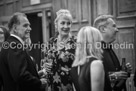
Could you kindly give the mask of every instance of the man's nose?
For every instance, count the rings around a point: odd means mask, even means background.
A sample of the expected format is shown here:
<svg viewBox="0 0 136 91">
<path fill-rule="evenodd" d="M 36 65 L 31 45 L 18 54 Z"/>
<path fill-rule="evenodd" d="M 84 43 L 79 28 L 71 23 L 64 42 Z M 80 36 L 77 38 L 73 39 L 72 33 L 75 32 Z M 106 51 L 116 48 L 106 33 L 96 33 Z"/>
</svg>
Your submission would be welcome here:
<svg viewBox="0 0 136 91">
<path fill-rule="evenodd" d="M 32 30 L 30 26 L 28 26 L 28 30 L 31 31 Z"/>
<path fill-rule="evenodd" d="M 119 32 L 118 28 L 116 26 L 116 32 Z"/>
</svg>

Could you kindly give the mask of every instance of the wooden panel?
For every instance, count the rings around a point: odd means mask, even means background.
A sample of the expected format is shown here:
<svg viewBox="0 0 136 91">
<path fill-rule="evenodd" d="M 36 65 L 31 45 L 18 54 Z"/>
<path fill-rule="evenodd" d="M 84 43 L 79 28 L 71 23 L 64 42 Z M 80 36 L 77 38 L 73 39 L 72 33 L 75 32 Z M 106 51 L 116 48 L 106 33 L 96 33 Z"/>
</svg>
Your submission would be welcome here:
<svg viewBox="0 0 136 91">
<path fill-rule="evenodd" d="M 54 15 L 53 13 L 54 17 L 55 19 L 56 17 L 56 13 L 60 8 L 61 10 L 61 0 L 53 0 L 53 11 Z"/>
<path fill-rule="evenodd" d="M 0 16 L 3 16 L 4 14 L 4 9 L 3 11 L 4 7 L 3 5 L 0 5 Z"/>
<path fill-rule="evenodd" d="M 30 0 L 22 0 L 22 6 L 25 7 L 30 5 Z"/>
<path fill-rule="evenodd" d="M 95 3 L 97 6 L 97 15 L 108 14 L 108 9 L 109 5 L 108 7 L 109 3 L 108 5 L 108 0 L 93 0 L 97 3 Z"/>
<path fill-rule="evenodd" d="M 91 7 L 90 3 L 91 4 L 90 0 L 70 0 L 68 3 L 68 8 L 72 13 L 74 19 L 73 23 L 72 30 L 73 35 L 76 35 L 81 27 L 89 25 L 91 25 L 91 12 L 90 14 L 91 10 L 90 5 Z"/>
<path fill-rule="evenodd" d="M 69 9 L 72 14 L 73 18 L 73 23 L 78 23 L 80 14 L 79 13 L 79 6 L 78 8 L 79 2 L 78 1 L 80 0 L 68 0 L 68 11 Z"/>
<path fill-rule="evenodd" d="M 4 1 L 2 0 L 0 0 L 0 3 Z"/>
<path fill-rule="evenodd" d="M 130 18 L 117 18 L 117 23 L 116 21 L 118 28 L 126 28 L 124 27 L 129 28 L 127 27 L 131 28 L 135 26 L 135 19 L 132 17 L 128 17 Z"/>
<path fill-rule="evenodd" d="M 89 16 L 90 18 L 89 13 L 89 4 L 90 6 L 89 0 L 81 0 L 81 22 L 89 22 Z"/>
<path fill-rule="evenodd" d="M 46 3 L 51 3 L 53 1 L 51 0 L 40 0 L 40 2 L 41 4 Z"/>
<path fill-rule="evenodd" d="M 21 3 L 18 1 L 17 0 L 15 4 L 15 8 L 16 10 L 15 9 L 16 12 L 21 11 Z"/>
<path fill-rule="evenodd" d="M 79 24 L 73 24 L 71 30 L 72 31 L 78 31 L 80 27 Z"/>
<path fill-rule="evenodd" d="M 127 12 L 132 11 L 130 12 L 135 11 L 136 11 L 136 0 L 118 0 L 119 4 L 119 11 L 122 12 Z"/>
<path fill-rule="evenodd" d="M 4 15 L 4 1 L 2 0 L 0 0 L 0 17 Z"/>
<path fill-rule="evenodd" d="M 47 8 L 52 7 L 52 4 L 50 3 L 46 4 L 36 5 L 35 6 L 25 7 L 21 8 L 21 11 L 26 13 L 30 13 L 31 11 L 31 13 L 34 12 L 38 12 L 44 9 L 49 9 Z"/>
<path fill-rule="evenodd" d="M 67 0 L 61 0 L 61 8 L 63 9 L 67 9 L 68 7 L 68 5 Z"/>
<path fill-rule="evenodd" d="M 123 28 L 125 29 L 121 29 L 120 28 L 118 37 L 117 41 L 118 39 L 119 48 L 115 49 L 118 50 L 118 54 L 120 54 L 118 56 L 121 62 L 122 58 L 126 58 L 126 61 L 131 63 L 132 64 L 133 64 L 134 58 L 134 29 L 132 28 Z"/>
<path fill-rule="evenodd" d="M 6 0 L 6 3 L 11 3 L 15 0 Z"/>
<path fill-rule="evenodd" d="M 0 5 L 4 4 L 3 3 L 3 0 L 0 0 Z"/>
<path fill-rule="evenodd" d="M 136 0 L 117 0 L 116 3 L 118 6 L 117 5 L 118 10 L 116 11 L 118 11 L 117 16 L 124 16 L 125 15 L 126 16 L 135 15 L 136 11 Z"/>
<path fill-rule="evenodd" d="M 14 12 L 14 4 L 12 3 L 10 3 L 6 5 L 6 12 L 5 10 L 6 14 L 7 15 L 12 15 Z"/>
</svg>

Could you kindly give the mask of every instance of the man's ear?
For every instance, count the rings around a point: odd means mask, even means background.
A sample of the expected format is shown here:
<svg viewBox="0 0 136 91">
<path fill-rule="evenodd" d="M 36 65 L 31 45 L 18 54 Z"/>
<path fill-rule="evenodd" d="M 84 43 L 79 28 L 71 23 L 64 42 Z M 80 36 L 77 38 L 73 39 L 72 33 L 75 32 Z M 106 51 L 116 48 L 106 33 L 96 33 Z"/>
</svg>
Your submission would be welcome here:
<svg viewBox="0 0 136 91">
<path fill-rule="evenodd" d="M 100 26 L 99 28 L 100 32 L 104 33 L 105 32 L 106 32 L 105 26 Z"/>
<path fill-rule="evenodd" d="M 17 25 L 15 23 L 13 26 L 13 31 L 16 32 L 17 32 Z"/>
</svg>

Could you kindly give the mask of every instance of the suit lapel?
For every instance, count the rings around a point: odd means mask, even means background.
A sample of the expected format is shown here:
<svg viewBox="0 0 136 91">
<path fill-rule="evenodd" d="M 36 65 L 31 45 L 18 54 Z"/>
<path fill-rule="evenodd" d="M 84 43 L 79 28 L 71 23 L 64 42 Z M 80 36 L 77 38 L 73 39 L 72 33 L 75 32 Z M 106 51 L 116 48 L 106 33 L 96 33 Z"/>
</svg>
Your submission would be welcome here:
<svg viewBox="0 0 136 91">
<path fill-rule="evenodd" d="M 39 76 L 36 69 L 36 65 L 28 53 L 28 52 L 25 51 L 29 62 L 31 64 L 35 74 L 39 77 Z"/>
</svg>

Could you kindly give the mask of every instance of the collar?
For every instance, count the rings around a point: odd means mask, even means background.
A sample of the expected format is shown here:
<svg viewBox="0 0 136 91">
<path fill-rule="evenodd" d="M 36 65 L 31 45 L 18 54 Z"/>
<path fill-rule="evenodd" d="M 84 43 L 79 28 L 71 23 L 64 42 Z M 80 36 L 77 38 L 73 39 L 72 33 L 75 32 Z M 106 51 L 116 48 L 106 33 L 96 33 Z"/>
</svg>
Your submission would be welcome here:
<svg viewBox="0 0 136 91">
<path fill-rule="evenodd" d="M 101 48 L 104 49 L 112 49 L 113 48 L 113 44 L 111 44 L 113 43 L 109 44 L 103 41 L 101 43 Z"/>
<path fill-rule="evenodd" d="M 24 41 L 18 36 L 14 34 L 12 34 L 10 35 L 16 38 L 24 45 Z"/>
</svg>

